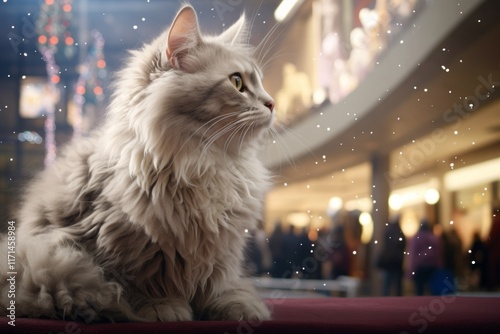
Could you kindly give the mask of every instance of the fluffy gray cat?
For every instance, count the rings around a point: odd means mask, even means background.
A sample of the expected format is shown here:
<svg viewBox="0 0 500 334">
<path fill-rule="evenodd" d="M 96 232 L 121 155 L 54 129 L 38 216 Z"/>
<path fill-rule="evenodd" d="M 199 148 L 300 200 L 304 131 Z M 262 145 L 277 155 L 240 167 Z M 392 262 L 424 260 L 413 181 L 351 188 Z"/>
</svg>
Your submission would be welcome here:
<svg viewBox="0 0 500 334">
<path fill-rule="evenodd" d="M 15 310 L 17 316 L 96 321 L 172 321 L 198 319 L 223 320 L 270 319 L 270 312 L 251 287 L 241 279 L 245 240 L 262 214 L 263 194 L 268 189 L 270 176 L 257 158 L 257 151 L 264 135 L 270 129 L 274 116 L 274 101 L 261 86 L 262 75 L 248 43 L 244 16 L 218 37 L 200 35 L 196 13 L 192 7 L 184 5 L 167 31 L 140 51 L 133 51 L 126 67 L 120 72 L 105 123 L 88 138 L 71 144 L 50 168 L 41 173 L 27 190 L 17 221 Z M 9 306 L 6 258 L 6 237 L 0 245 L 1 266 L 0 270 L 1 314 Z"/>
</svg>

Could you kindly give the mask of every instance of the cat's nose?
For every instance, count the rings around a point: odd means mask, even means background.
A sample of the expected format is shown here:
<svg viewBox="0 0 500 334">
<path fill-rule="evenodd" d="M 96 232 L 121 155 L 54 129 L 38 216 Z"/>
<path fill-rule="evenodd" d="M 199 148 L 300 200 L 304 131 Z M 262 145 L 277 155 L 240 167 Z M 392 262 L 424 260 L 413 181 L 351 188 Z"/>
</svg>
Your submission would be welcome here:
<svg viewBox="0 0 500 334">
<path fill-rule="evenodd" d="M 274 100 L 270 100 L 264 104 L 271 112 L 274 110 L 275 105 L 275 101 Z"/>
</svg>

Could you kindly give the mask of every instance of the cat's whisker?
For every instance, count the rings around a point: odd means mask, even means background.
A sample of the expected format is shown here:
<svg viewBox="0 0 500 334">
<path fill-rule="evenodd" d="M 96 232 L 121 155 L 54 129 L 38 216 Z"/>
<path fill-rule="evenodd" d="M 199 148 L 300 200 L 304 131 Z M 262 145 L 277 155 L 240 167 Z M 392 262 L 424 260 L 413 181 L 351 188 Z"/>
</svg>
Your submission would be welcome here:
<svg viewBox="0 0 500 334">
<path fill-rule="evenodd" d="M 237 112 L 233 112 L 226 114 L 217 116 L 213 118 L 213 119 L 202 125 L 195 131 L 191 134 L 183 144 L 177 151 L 166 168 L 170 168 L 174 162 L 175 160 L 190 141 L 196 134 L 206 126 L 210 125 L 206 131 L 202 134 L 201 139 L 202 140 L 208 131 L 219 122 L 220 122 L 226 119 L 234 116 L 238 114 Z"/>
<path fill-rule="evenodd" d="M 213 122 L 205 131 L 202 135 L 201 137 L 202 141 L 203 139 L 210 130 L 219 123 L 222 122 L 222 121 L 235 116 L 238 116 L 239 113 L 235 112 L 233 112 L 226 114 L 217 116 L 217 117 L 210 121 L 204 124 L 203 126 L 208 125 L 209 122 Z"/>
<path fill-rule="evenodd" d="M 240 131 L 240 130 L 244 129 L 247 125 L 246 123 L 241 123 L 234 129 L 226 141 L 223 149 L 226 154 L 229 150 L 230 144 Z"/>
<path fill-rule="evenodd" d="M 235 136 L 239 133 L 240 134 L 237 146 L 238 146 L 238 151 L 242 151 L 242 145 L 245 141 L 245 137 L 248 130 L 252 128 L 253 122 L 248 120 L 249 119 L 245 119 L 245 122 L 241 124 L 243 126 L 240 126 L 234 134 Z"/>
<path fill-rule="evenodd" d="M 200 155 L 204 155 L 208 150 L 211 145 L 223 136 L 230 131 L 231 131 L 237 126 L 236 122 L 231 122 L 233 123 L 230 123 L 224 127 L 219 131 L 215 133 L 211 136 L 207 138 L 205 142 L 204 147 Z"/>
<path fill-rule="evenodd" d="M 291 129 L 283 124 L 278 124 L 279 127 L 284 131 L 288 133 L 293 137 L 294 137 L 297 142 L 304 148 L 305 148 L 308 153 L 314 158 L 317 158 L 316 154 L 305 144 L 301 138 L 301 136 Z"/>
<path fill-rule="evenodd" d="M 276 144 L 278 149 L 280 153 L 286 160 L 289 165 L 294 169 L 296 169 L 296 162 L 294 157 L 286 143 L 284 145 L 284 140 L 279 132 L 272 128 L 269 129 L 269 134 L 272 135 L 270 139 L 274 138 L 273 143 L 274 144 Z M 281 172 L 281 162 L 279 167 Z"/>
<path fill-rule="evenodd" d="M 294 52 L 286 53 L 279 51 L 281 52 L 277 53 L 274 54 L 270 57 L 266 59 L 264 63 L 260 64 L 261 69 L 265 72 L 272 64 L 275 60 L 282 58 L 288 59 L 288 56 L 293 56 Z"/>
<path fill-rule="evenodd" d="M 251 136 L 253 135 L 254 127 L 256 121 L 254 120 L 248 124 L 240 139 L 239 146 L 239 150 L 241 151 L 246 138 L 245 138 L 249 132 L 251 132 Z"/>
<path fill-rule="evenodd" d="M 256 53 L 255 57 L 257 61 L 259 64 L 263 61 L 264 57 L 267 53 L 270 48 L 268 45 L 268 43 L 280 25 L 279 21 L 273 25 L 273 26 L 262 40 L 258 45 L 256 48 Z M 279 36 L 283 31 L 278 34 L 278 36 L 273 39 L 273 42 L 275 42 Z M 263 57 L 263 51 L 267 51 L 266 52 Z"/>
<path fill-rule="evenodd" d="M 265 0 L 261 0 L 261 1 L 257 9 L 252 16 L 249 26 L 249 31 L 251 32 L 253 29 L 255 22 L 256 19 L 259 13 L 261 7 L 264 1 Z M 251 34 L 248 34 L 246 41 L 247 44 L 250 44 L 250 40 Z"/>
</svg>

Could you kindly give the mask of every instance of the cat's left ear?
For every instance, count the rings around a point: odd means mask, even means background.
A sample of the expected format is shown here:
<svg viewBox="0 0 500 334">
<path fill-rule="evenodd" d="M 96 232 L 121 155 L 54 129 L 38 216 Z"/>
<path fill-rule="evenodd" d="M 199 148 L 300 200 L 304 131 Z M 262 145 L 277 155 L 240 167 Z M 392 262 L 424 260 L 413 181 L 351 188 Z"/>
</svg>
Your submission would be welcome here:
<svg viewBox="0 0 500 334">
<path fill-rule="evenodd" d="M 180 10 L 174 20 L 168 34 L 167 45 L 165 52 L 167 58 L 175 68 L 182 68 L 182 59 L 190 49 L 196 46 L 201 40 L 201 36 L 196 13 L 193 7 L 187 5 Z"/>
<path fill-rule="evenodd" d="M 247 28 L 245 14 L 241 14 L 243 15 L 230 27 L 218 37 L 224 42 L 232 45 L 235 44 L 241 44 L 247 42 L 248 34 L 248 30 Z"/>
</svg>

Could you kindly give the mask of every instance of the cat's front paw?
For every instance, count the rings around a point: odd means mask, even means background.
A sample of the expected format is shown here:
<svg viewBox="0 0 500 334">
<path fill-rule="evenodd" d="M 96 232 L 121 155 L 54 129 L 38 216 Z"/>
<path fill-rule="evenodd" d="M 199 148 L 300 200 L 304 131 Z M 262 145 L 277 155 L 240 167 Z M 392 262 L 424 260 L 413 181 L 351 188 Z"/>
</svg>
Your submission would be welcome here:
<svg viewBox="0 0 500 334">
<path fill-rule="evenodd" d="M 139 310 L 137 315 L 147 321 L 155 322 L 158 321 L 164 322 L 183 321 L 189 321 L 193 319 L 193 313 L 191 307 L 188 302 L 184 300 L 176 298 L 166 298 L 164 299 L 156 300 L 146 304 Z"/>
<path fill-rule="evenodd" d="M 256 295 L 253 292 L 244 290 L 231 290 L 225 292 L 206 307 L 202 315 L 202 319 L 231 321 L 251 320 L 255 320 L 259 321 L 271 319 L 271 314 L 265 303 Z"/>
</svg>

